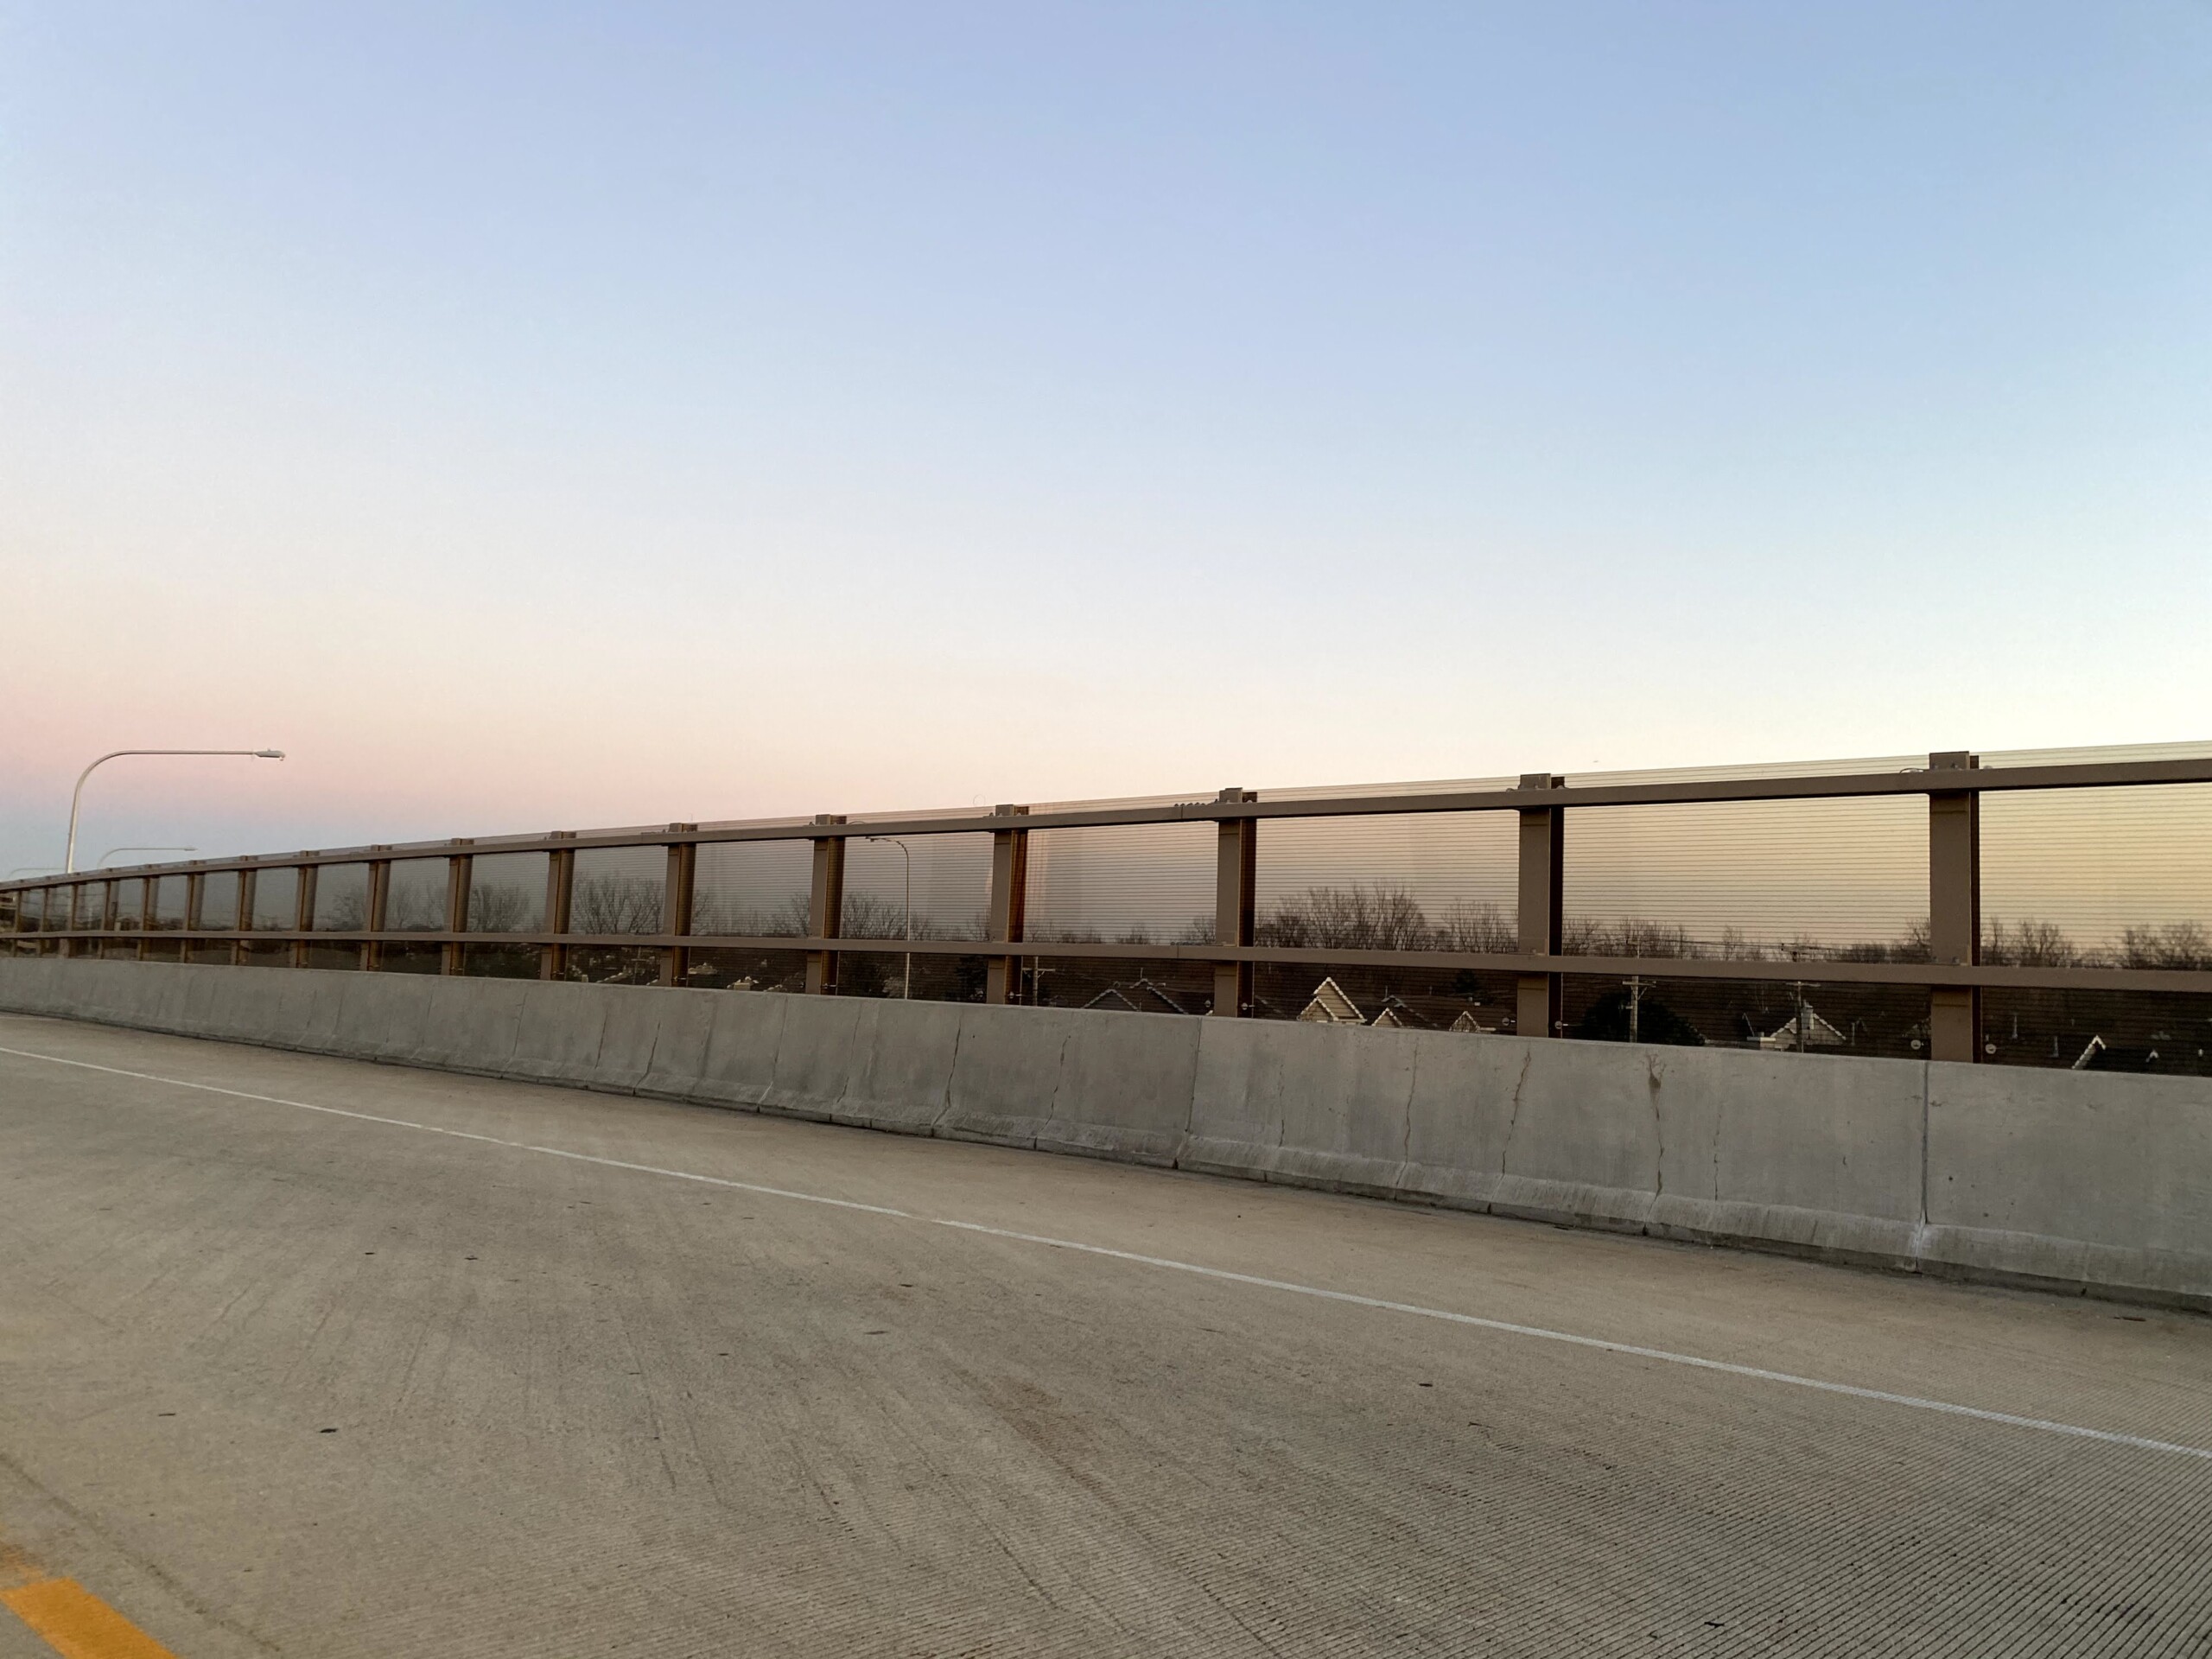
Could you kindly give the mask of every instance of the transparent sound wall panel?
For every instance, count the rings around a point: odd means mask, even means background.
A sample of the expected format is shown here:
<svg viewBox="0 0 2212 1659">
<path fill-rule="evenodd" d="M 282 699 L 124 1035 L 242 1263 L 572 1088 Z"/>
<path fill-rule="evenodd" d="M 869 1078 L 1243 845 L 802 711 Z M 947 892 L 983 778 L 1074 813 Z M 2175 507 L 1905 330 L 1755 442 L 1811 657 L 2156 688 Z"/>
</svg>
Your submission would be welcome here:
<svg viewBox="0 0 2212 1659">
<path fill-rule="evenodd" d="M 905 953 L 889 954 L 863 951 L 846 951 L 839 954 L 837 990 L 839 995 L 895 999 L 902 996 L 906 982 Z M 916 979 L 925 978 L 920 968 L 921 958 L 916 958 Z M 863 934 L 851 937 L 868 938 Z"/>
<path fill-rule="evenodd" d="M 986 931 L 991 849 L 987 833 L 900 837 L 911 855 L 912 937 L 918 939 L 982 939 Z M 848 840 L 842 933 L 847 938 L 896 938 L 906 937 L 907 859 L 898 844 L 855 837 Z"/>
<path fill-rule="evenodd" d="M 1983 960 L 2014 965 L 2212 969 L 2212 784 L 2119 789 L 1985 793 L 1981 807 Z"/>
<path fill-rule="evenodd" d="M 168 875 L 156 879 L 151 927 L 160 931 L 179 931 L 188 926 L 187 903 L 188 891 L 188 878 L 181 875 Z"/>
<path fill-rule="evenodd" d="M 538 947 L 515 944 L 468 944 L 463 948 L 461 970 L 464 976 L 524 979 L 538 978 L 542 959 Z"/>
<path fill-rule="evenodd" d="M 521 933 L 539 931 L 543 928 L 550 856 L 542 851 L 479 855 L 471 861 L 466 930 L 472 932 Z"/>
<path fill-rule="evenodd" d="M 2097 990 L 2025 990 L 1992 988 L 1983 992 L 1984 1063 L 2136 1074 L 2212 1077 L 2212 995 L 2165 994 L 2151 995 Z"/>
<path fill-rule="evenodd" d="M 1766 960 L 1923 960 L 1926 959 L 1928 808 L 1924 796 L 1586 808 L 1567 811 L 1564 832 L 1564 949 L 1573 954 Z"/>
<path fill-rule="evenodd" d="M 664 952 L 655 948 L 575 946 L 567 949 L 563 977 L 573 981 L 646 986 L 658 984 Z"/>
<path fill-rule="evenodd" d="M 1016 993 L 1018 1001 L 1031 1006 L 1201 1016 L 1211 1011 L 1213 969 L 1208 963 L 1142 959 L 1023 958 Z"/>
<path fill-rule="evenodd" d="M 111 881 L 108 912 L 108 925 L 120 931 L 136 933 L 143 928 L 146 884 L 142 877 Z M 134 960 L 139 956 L 139 943 L 134 938 L 104 942 L 101 954 L 109 959 Z"/>
<path fill-rule="evenodd" d="M 1636 1042 L 1643 1045 L 1742 1048 L 1810 1055 L 1924 1058 L 1929 995 L 1921 987 L 1822 982 L 1569 976 L 1563 983 L 1564 1036 L 1581 1040 Z"/>
<path fill-rule="evenodd" d="M 798 951 L 771 950 L 698 949 L 688 951 L 686 984 L 695 988 L 760 991 L 804 992 L 804 987 L 805 954 Z M 653 977 L 641 982 L 656 982 L 658 969 L 658 953 L 650 966 Z"/>
<path fill-rule="evenodd" d="M 78 928 L 100 928 L 105 925 L 105 906 L 109 885 L 103 880 L 79 883 L 75 894 L 73 925 Z"/>
<path fill-rule="evenodd" d="M 317 931 L 362 931 L 367 928 L 370 867 L 365 862 L 322 866 L 316 878 L 311 926 Z"/>
<path fill-rule="evenodd" d="M 447 929 L 449 861 L 443 857 L 396 860 L 391 865 L 385 906 L 385 930 L 391 931 L 442 931 Z"/>
<path fill-rule="evenodd" d="M 146 882 L 142 877 L 115 881 L 112 886 L 111 925 L 124 931 L 139 931 L 143 928 Z"/>
<path fill-rule="evenodd" d="M 257 931 L 290 931 L 296 927 L 299 892 L 299 870 L 295 868 L 266 868 L 255 872 L 251 886 L 251 926 Z"/>
<path fill-rule="evenodd" d="M 1213 935 L 1218 833 L 1215 823 L 1205 822 L 1071 828 L 1032 831 L 1028 837 L 1026 937 L 1041 941 L 1164 944 L 1210 942 Z"/>
<path fill-rule="evenodd" d="M 196 926 L 207 930 L 231 930 L 238 926 L 240 879 L 236 871 L 214 871 L 201 875 Z"/>
<path fill-rule="evenodd" d="M 1516 979 L 1510 975 L 1414 963 L 1382 966 L 1326 963 L 1260 963 L 1255 968 L 1253 1014 L 1258 1018 L 1476 1034 L 1514 1032 Z"/>
<path fill-rule="evenodd" d="M 1291 948 L 1478 951 L 1513 951 L 1516 945 L 1517 816 L 1509 811 L 1260 821 L 1255 826 L 1257 943 Z"/>
<path fill-rule="evenodd" d="M 804 937 L 808 931 L 812 863 L 812 843 L 803 841 L 709 842 L 697 848 L 691 926 L 694 934 Z"/>
<path fill-rule="evenodd" d="M 584 849 L 576 852 L 571 897 L 570 932 L 586 935 L 658 934 L 663 931 L 667 855 L 663 847 Z M 631 982 L 628 969 L 611 969 L 606 976 L 621 982 Z"/>
</svg>

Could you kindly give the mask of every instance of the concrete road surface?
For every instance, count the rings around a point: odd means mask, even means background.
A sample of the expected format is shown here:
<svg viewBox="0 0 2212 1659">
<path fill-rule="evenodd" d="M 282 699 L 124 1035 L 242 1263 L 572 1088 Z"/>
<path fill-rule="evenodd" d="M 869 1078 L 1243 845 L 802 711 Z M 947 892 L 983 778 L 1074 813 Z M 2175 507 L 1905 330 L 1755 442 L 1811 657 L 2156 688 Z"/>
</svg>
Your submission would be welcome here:
<svg viewBox="0 0 2212 1659">
<path fill-rule="evenodd" d="M 0 1044 L 0 1585 L 69 1586 L 178 1659 L 255 1655 L 2166 1655 L 2212 1656 L 2212 1319 L 1975 1288 L 1030 1154 L 7 1016 Z M 0 1659 L 48 1652 L 29 1623 L 0 1613 Z"/>
</svg>

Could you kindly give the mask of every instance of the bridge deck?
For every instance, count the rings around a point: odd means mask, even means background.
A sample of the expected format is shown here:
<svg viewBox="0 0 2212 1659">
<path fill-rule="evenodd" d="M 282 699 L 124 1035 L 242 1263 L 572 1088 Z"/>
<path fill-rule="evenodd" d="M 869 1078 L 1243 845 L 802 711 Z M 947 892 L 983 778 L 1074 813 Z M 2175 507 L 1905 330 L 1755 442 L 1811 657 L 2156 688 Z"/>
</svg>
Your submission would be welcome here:
<svg viewBox="0 0 2212 1659">
<path fill-rule="evenodd" d="M 182 1659 L 264 1654 L 1232 1655 L 2212 1653 L 2211 1319 L 1915 1281 L 1104 1164 L 0 1015 L 0 1582 L 71 1579 Z M 0 1659 L 48 1650 L 0 1614 Z"/>
</svg>

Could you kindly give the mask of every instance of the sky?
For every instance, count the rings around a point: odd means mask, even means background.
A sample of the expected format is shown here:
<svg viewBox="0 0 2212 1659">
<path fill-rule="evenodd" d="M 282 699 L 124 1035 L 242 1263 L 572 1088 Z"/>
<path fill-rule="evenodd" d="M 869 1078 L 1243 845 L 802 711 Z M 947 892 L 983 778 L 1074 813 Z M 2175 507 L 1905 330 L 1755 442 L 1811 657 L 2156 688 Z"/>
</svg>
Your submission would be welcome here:
<svg viewBox="0 0 2212 1659">
<path fill-rule="evenodd" d="M 2056 3 L 1024 4 L 0 5 L 0 868 L 56 863 L 78 769 L 116 747 L 279 747 L 288 760 L 116 761 L 86 786 L 81 859 L 126 844 L 246 853 L 436 836 L 1305 785 L 2212 738 L 2212 3 Z"/>
</svg>

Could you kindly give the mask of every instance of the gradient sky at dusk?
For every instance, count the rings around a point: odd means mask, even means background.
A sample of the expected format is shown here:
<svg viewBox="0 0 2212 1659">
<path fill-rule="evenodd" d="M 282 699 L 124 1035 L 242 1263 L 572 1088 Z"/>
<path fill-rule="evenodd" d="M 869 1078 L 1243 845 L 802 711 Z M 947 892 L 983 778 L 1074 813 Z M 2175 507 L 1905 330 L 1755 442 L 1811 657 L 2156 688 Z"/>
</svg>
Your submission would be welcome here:
<svg viewBox="0 0 2212 1659">
<path fill-rule="evenodd" d="M 276 745 L 288 762 L 135 762 L 88 794 L 84 856 L 128 842 L 246 852 L 439 835 L 1278 785 L 2212 737 L 2212 7 L 2194 0 L 2084 3 L 331 6 L 0 4 L 0 550 L 9 620 L 0 672 L 0 868 L 58 861 L 70 780 L 89 756 L 116 747 Z"/>
</svg>

